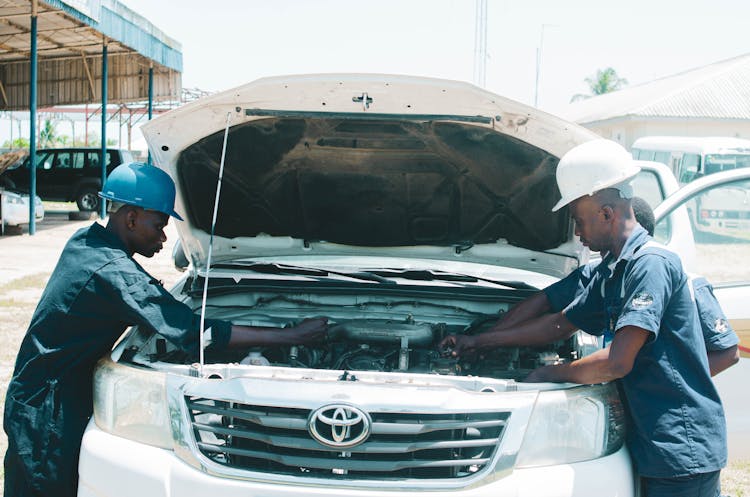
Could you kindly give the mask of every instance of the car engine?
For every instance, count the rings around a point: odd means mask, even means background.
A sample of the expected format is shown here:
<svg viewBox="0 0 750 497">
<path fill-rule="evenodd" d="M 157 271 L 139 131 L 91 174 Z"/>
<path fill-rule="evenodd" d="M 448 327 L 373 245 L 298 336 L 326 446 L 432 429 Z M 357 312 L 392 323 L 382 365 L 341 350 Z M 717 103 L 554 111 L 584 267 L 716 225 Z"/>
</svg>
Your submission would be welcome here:
<svg viewBox="0 0 750 497">
<path fill-rule="evenodd" d="M 411 313 L 404 319 L 360 318 L 329 317 L 328 337 L 318 344 L 308 345 L 257 347 L 246 349 L 214 350 L 210 347 L 205 350 L 205 363 L 337 370 L 353 376 L 359 371 L 394 372 L 520 379 L 539 366 L 568 362 L 588 352 L 583 349 L 592 347 L 591 340 L 582 342 L 578 333 L 569 339 L 540 347 L 522 347 L 500 348 L 455 358 L 450 349 L 439 348 L 443 338 L 450 334 L 475 334 L 486 332 L 497 321 L 499 313 L 476 316 L 470 323 L 458 325 L 453 322 L 429 322 L 415 319 Z M 137 362 L 184 364 L 192 364 L 198 359 L 171 346 L 164 338 L 137 333 L 143 340 L 132 339 L 123 359 L 138 358 Z"/>
</svg>

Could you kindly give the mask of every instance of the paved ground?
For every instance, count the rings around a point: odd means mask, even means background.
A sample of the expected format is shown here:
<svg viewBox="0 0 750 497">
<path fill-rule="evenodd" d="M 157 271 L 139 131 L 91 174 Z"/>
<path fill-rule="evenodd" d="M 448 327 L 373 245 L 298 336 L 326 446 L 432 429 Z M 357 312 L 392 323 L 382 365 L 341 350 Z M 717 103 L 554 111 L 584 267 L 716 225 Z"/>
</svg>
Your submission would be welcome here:
<svg viewBox="0 0 750 497">
<path fill-rule="evenodd" d="M 4 398 L 4 393 L 12 371 L 16 352 L 40 295 L 66 241 L 75 231 L 96 221 L 69 221 L 67 210 L 47 210 L 44 221 L 37 225 L 37 233 L 30 237 L 25 229 L 21 232 L 12 232 L 0 237 L 0 329 L 0 335 L 3 345 L 0 349 L 0 412 Z M 735 496 L 750 496 L 750 395 L 747 384 L 750 373 L 750 359 L 742 359 L 740 364 L 717 377 L 716 383 L 727 410 L 731 466 L 721 474 L 725 493 Z M 162 252 L 149 259 L 136 256 L 141 264 L 154 276 L 163 281 L 167 288 L 180 277 L 180 273 L 173 268 L 171 257 L 172 248 L 177 238 L 175 227 L 171 223 L 166 230 L 168 240 Z M 0 454 L 4 454 L 6 445 L 4 434 L 0 433 Z"/>
<path fill-rule="evenodd" d="M 44 220 L 36 225 L 37 231 L 32 237 L 28 233 L 28 227 L 24 227 L 21 233 L 15 229 L 7 231 L 5 235 L 0 237 L 0 284 L 37 273 L 51 273 L 66 241 L 75 231 L 91 224 L 95 220 L 73 221 L 68 220 L 68 211 L 54 210 L 46 212 Z M 148 270 L 158 273 L 153 275 L 161 279 L 165 277 L 172 282 L 181 274 L 175 270 L 171 261 L 171 252 L 177 237 L 174 225 L 170 223 L 165 231 L 169 239 L 161 252 L 150 259 L 136 256 L 141 264 Z"/>
</svg>

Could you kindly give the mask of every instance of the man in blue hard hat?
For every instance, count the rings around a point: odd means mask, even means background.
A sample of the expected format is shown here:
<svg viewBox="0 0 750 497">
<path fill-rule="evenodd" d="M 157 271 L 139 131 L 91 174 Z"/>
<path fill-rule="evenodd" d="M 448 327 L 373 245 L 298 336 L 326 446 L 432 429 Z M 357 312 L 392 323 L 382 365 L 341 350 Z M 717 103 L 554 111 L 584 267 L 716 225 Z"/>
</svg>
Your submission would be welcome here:
<svg viewBox="0 0 750 497">
<path fill-rule="evenodd" d="M 77 492 L 77 469 L 81 438 L 92 412 L 93 371 L 96 361 L 108 352 L 128 326 L 136 325 L 156 331 L 186 352 L 198 352 L 200 319 L 190 307 L 178 301 L 132 258 L 135 253 L 150 257 L 161 250 L 166 239 L 164 231 L 170 217 L 181 218 L 174 210 L 175 188 L 173 181 L 164 171 L 146 164 L 132 163 L 119 166 L 109 175 L 100 196 L 113 202 L 114 208 L 105 227 L 96 223 L 75 233 L 67 243 L 44 291 L 19 350 L 14 373 L 6 394 L 4 429 L 8 436 L 8 448 L 5 458 L 5 496 L 75 496 Z M 206 319 L 205 343 L 217 348 L 309 343 L 324 337 L 327 327 L 326 319 L 307 319 L 294 327 L 285 329 L 238 326 L 225 321 Z"/>
</svg>

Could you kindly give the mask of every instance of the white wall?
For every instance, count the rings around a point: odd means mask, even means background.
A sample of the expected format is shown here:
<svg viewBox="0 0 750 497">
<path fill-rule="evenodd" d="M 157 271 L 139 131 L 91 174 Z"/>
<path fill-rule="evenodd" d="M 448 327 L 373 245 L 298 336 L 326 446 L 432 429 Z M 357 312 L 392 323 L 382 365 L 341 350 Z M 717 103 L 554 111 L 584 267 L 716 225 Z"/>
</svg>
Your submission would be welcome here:
<svg viewBox="0 0 750 497">
<path fill-rule="evenodd" d="M 723 136 L 750 139 L 750 120 L 741 120 L 675 119 L 663 120 L 641 119 L 626 120 L 628 121 L 596 123 L 584 126 L 605 138 L 617 141 L 629 149 L 634 141 L 639 138 L 645 136 L 663 135 L 670 136 Z"/>
</svg>

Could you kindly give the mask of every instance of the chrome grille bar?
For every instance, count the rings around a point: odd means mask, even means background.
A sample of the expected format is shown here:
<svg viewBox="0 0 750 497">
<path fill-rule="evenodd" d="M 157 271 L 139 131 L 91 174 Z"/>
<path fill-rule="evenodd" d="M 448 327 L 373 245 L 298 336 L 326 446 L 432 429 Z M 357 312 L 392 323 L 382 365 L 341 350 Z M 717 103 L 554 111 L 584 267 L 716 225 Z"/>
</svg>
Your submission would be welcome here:
<svg viewBox="0 0 750 497">
<path fill-rule="evenodd" d="M 467 477 L 485 469 L 498 449 L 510 412 L 381 412 L 371 410 L 367 413 L 372 422 L 369 437 L 353 447 L 332 447 L 315 440 L 308 432 L 309 409 L 286 406 L 261 406 L 213 399 L 185 397 L 198 450 L 205 457 L 228 468 L 277 474 L 359 480 L 410 479 L 435 480 Z"/>
</svg>

